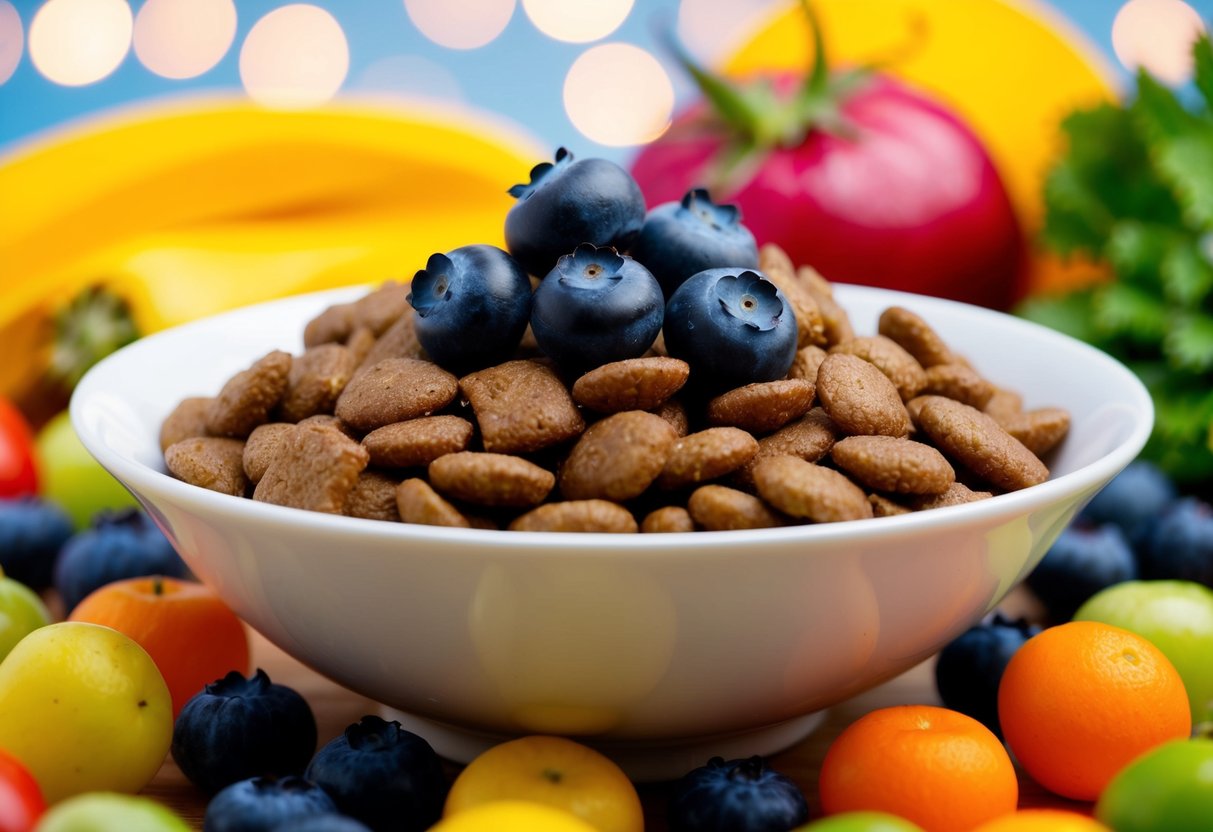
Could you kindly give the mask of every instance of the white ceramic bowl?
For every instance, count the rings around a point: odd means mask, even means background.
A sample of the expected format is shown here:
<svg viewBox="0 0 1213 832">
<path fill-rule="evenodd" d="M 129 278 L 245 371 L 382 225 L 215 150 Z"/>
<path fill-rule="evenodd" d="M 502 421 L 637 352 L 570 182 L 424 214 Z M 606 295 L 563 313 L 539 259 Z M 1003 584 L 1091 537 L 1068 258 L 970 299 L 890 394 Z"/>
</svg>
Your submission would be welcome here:
<svg viewBox="0 0 1213 832">
<path fill-rule="evenodd" d="M 980 502 L 899 517 L 753 531 L 628 536 L 482 531 L 395 524 L 300 511 L 209 492 L 166 476 L 158 443 L 159 423 L 183 396 L 215 394 L 225 380 L 273 348 L 301 352 L 303 324 L 322 308 L 363 294 L 360 288 L 296 297 L 235 311 L 145 338 L 101 362 L 81 382 L 71 403 L 73 422 L 86 447 L 147 507 L 196 574 L 267 638 L 319 672 L 392 708 L 450 758 L 465 759 L 499 737 L 540 732 L 573 735 L 609 751 L 639 779 L 676 775 L 714 754 L 773 753 L 810 731 L 814 713 L 908 669 L 982 617 L 1032 568 L 1082 505 L 1138 454 L 1152 427 L 1149 393 L 1125 367 L 1087 345 L 1010 316 L 941 300 L 860 287 L 838 286 L 838 295 L 861 335 L 873 333 L 879 313 L 893 303 L 916 310 L 993 382 L 1023 392 L 1028 407 L 1056 405 L 1072 412 L 1072 431 L 1052 459 L 1053 477 L 1043 485 Z"/>
</svg>

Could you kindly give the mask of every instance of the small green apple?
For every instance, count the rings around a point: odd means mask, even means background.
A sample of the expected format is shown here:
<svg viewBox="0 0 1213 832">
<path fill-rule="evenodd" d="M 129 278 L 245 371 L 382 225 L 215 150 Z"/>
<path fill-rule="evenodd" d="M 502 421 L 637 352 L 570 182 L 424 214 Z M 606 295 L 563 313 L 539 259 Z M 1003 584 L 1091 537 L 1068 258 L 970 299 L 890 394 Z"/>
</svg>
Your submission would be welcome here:
<svg viewBox="0 0 1213 832">
<path fill-rule="evenodd" d="M 78 795 L 60 803 L 45 814 L 33 832 L 189 832 L 189 825 L 165 806 L 149 798 L 106 792 L 93 792 Z"/>
<path fill-rule="evenodd" d="M 77 529 L 87 528 L 96 513 L 106 509 L 115 509 L 138 505 L 133 496 L 91 456 L 79 439 L 70 421 L 69 413 L 65 411 L 52 418 L 39 432 L 35 441 L 43 497 L 56 503 L 66 511 Z"/>
<path fill-rule="evenodd" d="M 1206 832 L 1213 829 L 1213 740 L 1197 738 L 1167 742 L 1140 756 L 1119 772 L 1101 794 L 1095 809 L 1096 818 L 1118 832 Z"/>
<path fill-rule="evenodd" d="M 794 832 L 924 832 L 918 825 L 893 815 L 882 812 L 866 811 L 857 811 L 836 814 L 797 828 Z"/>
<path fill-rule="evenodd" d="M 2 575 L 0 571 L 0 660 L 7 656 L 14 646 L 33 630 L 49 624 L 51 619 L 49 612 L 38 595 L 22 583 Z"/>
</svg>

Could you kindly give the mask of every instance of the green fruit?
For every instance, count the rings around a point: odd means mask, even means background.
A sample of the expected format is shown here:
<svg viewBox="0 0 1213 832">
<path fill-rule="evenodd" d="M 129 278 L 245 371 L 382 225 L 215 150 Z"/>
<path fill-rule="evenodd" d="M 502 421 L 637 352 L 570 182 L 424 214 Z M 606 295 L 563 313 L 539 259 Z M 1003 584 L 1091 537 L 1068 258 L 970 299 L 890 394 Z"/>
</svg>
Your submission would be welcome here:
<svg viewBox="0 0 1213 832">
<path fill-rule="evenodd" d="M 924 832 L 919 826 L 901 818 L 884 812 L 857 811 L 837 814 L 797 828 L 794 832 Z"/>
<path fill-rule="evenodd" d="M 38 434 L 35 442 L 42 482 L 41 489 L 42 496 L 58 504 L 68 513 L 77 529 L 86 528 L 97 513 L 105 509 L 114 509 L 138 505 L 133 496 L 92 457 L 78 438 L 71 424 L 69 414 L 65 411 L 48 422 Z"/>
<path fill-rule="evenodd" d="M 1213 740 L 1199 738 L 1168 742 L 1139 757 L 1117 774 L 1102 793 L 1096 806 L 1096 818 L 1118 832 L 1213 832 Z"/>
<path fill-rule="evenodd" d="M 1184 581 L 1129 581 L 1110 587 L 1091 597 L 1075 614 L 1075 620 L 1099 621 L 1137 633 L 1157 646 L 1178 670 L 1188 694 L 1194 725 L 1213 719 L 1213 590 L 1196 583 Z"/>
<path fill-rule="evenodd" d="M 34 832 L 188 832 L 189 826 L 168 808 L 148 798 L 104 792 L 94 792 L 76 796 L 55 806 L 42 817 Z"/>
<path fill-rule="evenodd" d="M 24 637 L 34 630 L 50 623 L 50 614 L 38 595 L 23 584 L 10 578 L 0 576 L 0 659 L 4 658 Z"/>
</svg>

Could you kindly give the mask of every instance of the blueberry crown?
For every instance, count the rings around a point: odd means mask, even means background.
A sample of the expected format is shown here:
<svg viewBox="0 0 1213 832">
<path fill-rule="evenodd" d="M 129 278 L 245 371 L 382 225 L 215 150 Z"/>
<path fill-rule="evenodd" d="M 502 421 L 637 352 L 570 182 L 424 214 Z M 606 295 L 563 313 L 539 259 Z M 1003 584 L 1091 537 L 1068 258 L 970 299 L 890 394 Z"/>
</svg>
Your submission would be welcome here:
<svg viewBox="0 0 1213 832">
<path fill-rule="evenodd" d="M 746 270 L 737 275 L 725 275 L 719 278 L 714 287 L 715 294 L 724 312 L 745 325 L 761 331 L 772 330 L 780 324 L 785 306 L 774 284 L 762 276 L 752 271 Z"/>
<path fill-rule="evenodd" d="M 435 253 L 428 259 L 426 268 L 418 271 L 412 280 L 408 301 L 421 317 L 425 317 L 441 303 L 450 299 L 452 295 L 451 287 L 455 265 L 445 254 Z"/>
<path fill-rule="evenodd" d="M 626 261 L 625 256 L 620 255 L 614 247 L 599 247 L 589 243 L 581 243 L 572 253 L 561 256 L 557 262 L 556 271 L 562 284 L 581 288 L 594 289 L 604 288 L 607 284 L 619 281 L 622 277 L 621 273 Z"/>
<path fill-rule="evenodd" d="M 395 721 L 389 722 L 375 715 L 368 715 L 361 718 L 360 722 L 349 725 L 343 732 L 348 745 L 351 749 L 373 751 L 390 747 L 396 744 L 400 737 L 402 730 L 400 723 Z"/>
<path fill-rule="evenodd" d="M 564 147 L 560 147 L 556 150 L 554 163 L 545 162 L 535 165 L 530 172 L 530 182 L 526 184 L 516 184 L 509 189 L 508 193 L 517 199 L 525 198 L 530 195 L 544 178 L 554 169 L 562 165 L 573 161 L 573 154 Z"/>
<path fill-rule="evenodd" d="M 292 792 L 310 792 L 317 788 L 312 782 L 298 775 L 289 775 L 279 776 L 271 774 L 264 774 L 252 778 L 251 785 L 257 791 Z"/>
<path fill-rule="evenodd" d="M 741 217 L 740 209 L 736 206 L 731 204 L 718 205 L 713 202 L 709 193 L 705 188 L 695 188 L 688 191 L 681 201 L 682 209 L 716 230 L 721 230 L 738 225 Z"/>
<path fill-rule="evenodd" d="M 205 686 L 205 692 L 210 695 L 227 698 L 238 698 L 259 696 L 268 691 L 272 683 L 268 675 L 263 669 L 258 668 L 252 676 L 245 678 L 239 671 L 230 671 L 222 678 Z"/>
</svg>

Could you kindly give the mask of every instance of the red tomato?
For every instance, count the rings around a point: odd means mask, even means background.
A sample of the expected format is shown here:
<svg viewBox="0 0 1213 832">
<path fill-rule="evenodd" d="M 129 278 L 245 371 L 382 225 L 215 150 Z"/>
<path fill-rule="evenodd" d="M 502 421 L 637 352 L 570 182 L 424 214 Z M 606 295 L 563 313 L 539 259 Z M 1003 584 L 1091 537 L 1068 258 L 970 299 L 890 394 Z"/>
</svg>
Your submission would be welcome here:
<svg viewBox="0 0 1213 832">
<path fill-rule="evenodd" d="M 33 446 L 33 436 L 29 425 L 19 410 L 7 399 L 0 397 L 0 498 L 10 498 L 35 494 L 38 488 L 38 483 Z"/>
<path fill-rule="evenodd" d="M 46 809 L 46 805 L 38 783 L 20 761 L 6 752 L 0 750 L 0 832 L 30 832 Z"/>
</svg>

